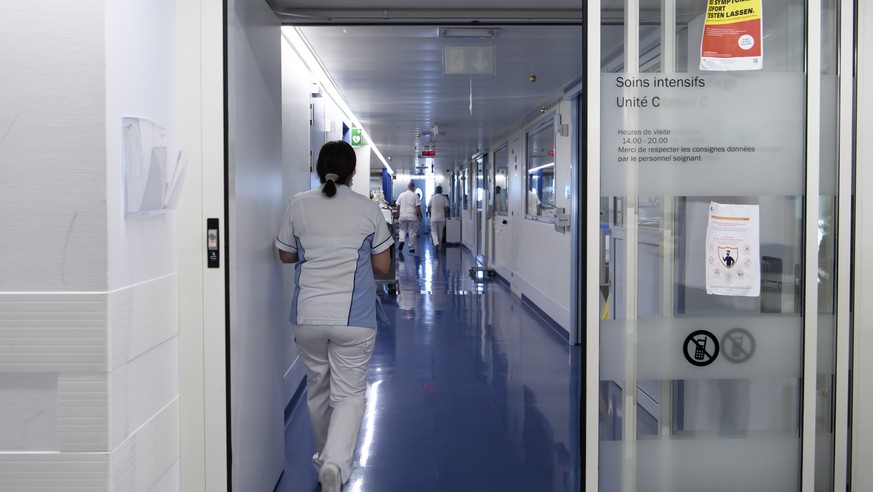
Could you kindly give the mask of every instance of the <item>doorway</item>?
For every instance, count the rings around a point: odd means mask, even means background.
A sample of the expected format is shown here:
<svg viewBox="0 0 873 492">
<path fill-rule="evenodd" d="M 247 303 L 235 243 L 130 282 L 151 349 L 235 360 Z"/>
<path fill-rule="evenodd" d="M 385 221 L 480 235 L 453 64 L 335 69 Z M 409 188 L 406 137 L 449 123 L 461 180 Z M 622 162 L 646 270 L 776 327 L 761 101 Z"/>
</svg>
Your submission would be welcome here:
<svg viewBox="0 0 873 492">
<path fill-rule="evenodd" d="M 542 105 L 560 105 L 563 87 L 579 76 L 578 72 L 570 77 L 560 77 L 558 82 L 552 81 L 553 69 L 545 61 L 536 68 L 522 68 L 521 87 L 508 83 L 504 86 L 489 87 L 495 74 L 462 74 L 458 76 L 440 73 L 440 77 L 461 84 L 463 97 L 447 98 L 435 97 L 427 103 L 434 104 L 433 108 L 419 107 L 417 113 L 422 119 L 405 121 L 398 117 L 390 120 L 391 130 L 404 129 L 411 134 L 402 139 L 398 138 L 396 146 L 392 144 L 380 149 L 381 157 L 374 152 L 374 159 L 390 161 L 396 182 L 414 181 L 418 189 L 422 190 L 422 198 L 425 203 L 428 197 L 428 184 L 434 180 L 457 174 L 460 162 L 467 162 L 483 148 L 489 148 L 488 143 L 493 140 L 508 139 L 512 133 L 522 129 L 525 121 L 537 116 Z M 509 268 L 511 260 L 503 260 L 504 270 L 507 279 L 515 285 L 517 290 L 529 298 L 544 305 L 543 313 L 552 315 L 560 321 L 556 323 L 567 327 L 571 306 L 569 299 L 569 274 L 561 272 L 561 282 L 543 275 L 543 270 L 536 268 L 514 271 Z M 554 20 L 555 24 L 535 24 L 528 26 L 510 25 L 501 28 L 500 34 L 490 34 L 490 41 L 495 47 L 500 39 L 523 46 L 531 46 L 526 37 L 534 34 L 515 36 L 508 34 L 516 29 L 531 33 L 545 31 L 554 34 L 562 32 L 565 37 L 552 38 L 554 42 L 543 42 L 539 48 L 545 52 L 552 52 L 555 59 L 553 65 L 566 68 L 569 60 L 581 60 L 581 56 L 562 57 L 559 50 L 567 48 L 581 52 L 579 21 L 564 24 Z M 453 204 L 469 212 L 470 219 L 475 221 L 475 226 L 469 229 L 474 243 L 471 252 L 476 256 L 484 257 L 487 241 L 487 197 L 490 184 L 486 176 L 490 154 L 485 153 L 468 175 L 469 179 L 464 184 L 470 187 L 469 193 L 465 193 L 466 204 Z M 316 65 L 310 60 L 300 60 L 300 66 L 312 71 L 317 64 L 331 73 L 338 84 L 342 84 L 345 79 L 341 70 L 334 70 L 326 59 L 332 49 L 349 51 L 360 47 L 362 43 L 350 41 L 356 33 L 372 26 L 348 26 L 344 28 L 323 25 L 320 29 L 331 29 L 329 36 L 336 36 L 331 45 L 318 53 L 324 55 Z M 392 103 L 398 105 L 406 99 L 397 96 L 403 92 L 399 90 L 393 91 L 394 100 L 387 100 L 376 97 L 363 97 L 354 91 L 364 87 L 379 87 L 387 84 L 370 80 L 358 86 L 353 85 L 343 92 L 348 102 L 355 101 L 355 109 L 363 114 L 376 108 L 392 108 Z M 451 114 L 461 114 L 467 120 L 475 120 L 474 116 L 502 119 L 512 123 L 501 131 L 484 134 L 470 127 L 462 126 L 455 128 L 449 122 Z M 287 198 L 290 183 L 311 183 L 311 169 L 300 166 L 301 160 L 294 159 L 291 163 L 292 169 L 281 171 L 284 185 L 270 200 L 280 204 Z M 238 430 L 244 426 L 243 412 L 233 410 L 240 402 L 231 395 L 230 418 L 233 428 L 231 434 L 236 457 L 243 453 Z M 551 234 L 547 226 L 526 224 L 521 206 L 516 204 L 508 204 L 507 228 L 529 229 L 539 227 Z M 326 121 L 320 131 L 329 132 L 331 128 L 340 128 L 344 117 L 336 115 L 331 116 L 329 110 L 316 103 L 305 112 L 308 120 L 313 110 Z M 243 325 L 233 315 L 234 309 L 240 313 L 246 309 L 241 305 L 230 308 L 231 342 L 228 354 L 235 353 L 245 343 L 240 339 L 234 339 L 233 333 L 242 334 Z M 231 119 L 237 116 L 257 118 L 255 114 L 248 113 L 245 105 L 235 103 L 233 98 L 243 98 L 242 86 L 235 86 L 231 75 Z M 235 183 L 245 183 L 245 175 L 236 175 L 237 181 L 231 181 L 228 200 L 229 214 L 233 216 L 238 210 L 241 189 Z M 246 244 L 252 240 L 234 233 L 232 224 L 228 246 L 230 250 L 255 254 L 254 249 L 248 250 Z M 440 51 L 446 46 L 454 46 L 457 40 L 439 29 L 443 24 L 426 26 L 437 33 L 435 37 Z M 230 149 L 231 154 L 241 148 L 236 132 L 244 132 L 247 126 L 240 118 L 231 125 L 231 140 L 234 144 Z M 427 171 L 428 178 L 414 178 L 413 170 L 418 168 L 424 157 L 434 158 L 435 165 Z M 367 70 L 363 72 L 368 77 L 388 73 L 399 80 L 410 71 L 397 68 L 396 70 Z M 522 56 L 516 49 L 496 48 L 497 73 L 504 71 L 500 56 Z M 406 39 L 404 34 L 420 27 L 413 25 L 381 27 L 397 34 L 397 39 Z M 251 375 L 231 370 L 230 394 L 236 384 L 242 384 Z M 569 238 L 560 238 L 556 243 L 564 258 L 563 263 L 569 263 Z M 250 67 L 254 69 L 251 73 L 268 73 L 273 69 L 265 63 L 258 65 L 263 60 L 256 56 L 256 63 Z M 330 97 L 324 92 L 320 92 L 323 87 L 314 87 L 310 82 L 305 89 L 309 97 Z M 547 249 L 539 248 L 535 255 L 542 263 L 557 258 Z M 244 155 L 230 156 L 231 163 L 229 173 L 245 172 L 241 166 L 234 167 L 234 162 L 242 163 Z M 230 71 L 241 70 L 245 65 L 245 54 L 240 50 L 237 66 L 230 62 Z M 403 58 L 399 56 L 386 56 L 385 52 L 373 51 L 378 58 L 368 61 L 372 65 L 390 58 Z M 452 138 L 473 134 L 475 140 L 454 146 Z M 288 148 L 288 135 L 284 132 L 279 137 L 280 146 L 287 154 Z M 524 112 L 511 113 L 513 106 L 520 101 L 527 105 Z M 239 293 L 239 287 L 232 277 L 227 291 Z M 241 469 L 235 475 L 241 484 L 245 482 L 246 472 Z M 281 389 L 275 393 L 285 400 L 293 396 Z M 287 275 L 279 275 L 276 279 L 285 286 L 289 282 Z M 536 234 L 523 233 L 522 236 L 535 243 Z M 280 364 L 288 364 L 287 354 L 279 354 Z M 424 156 L 425 146 L 429 147 L 428 152 L 435 150 L 436 156 Z M 520 189 L 508 195 L 519 197 L 523 196 Z M 538 78 L 537 86 L 531 80 L 534 70 Z M 528 57 L 547 60 L 547 57 L 535 54 Z M 276 107 L 284 107 L 289 102 L 283 99 Z M 311 153 L 304 165 L 312 165 Z M 286 158 L 278 160 L 288 166 L 290 161 Z M 271 87 L 265 97 L 276 92 Z M 243 466 L 242 462 L 236 460 L 234 466 Z M 567 24 L 572 25 L 572 30 L 564 30 Z M 312 46 L 319 44 L 314 39 L 310 39 Z M 507 233 L 506 238 L 514 237 L 514 233 Z M 523 167 L 519 172 L 523 173 L 524 159 L 520 159 Z M 231 220 L 243 220 L 240 215 Z M 284 88 L 280 88 L 279 93 L 284 95 Z M 247 128 L 258 128 L 255 123 Z M 281 211 L 281 206 L 270 206 Z M 568 297 L 554 298 L 555 294 Z M 517 185 L 521 187 L 521 180 L 516 180 Z M 495 260 L 500 261 L 499 255 L 495 254 Z M 355 60 L 361 60 L 362 56 L 355 56 Z M 281 116 L 284 126 L 285 112 Z M 339 106 L 344 105 L 338 101 L 334 101 Z M 417 98 L 422 102 L 428 98 Z M 445 113 L 434 113 L 437 109 Z M 311 27 L 301 28 L 304 32 Z M 427 51 L 420 51 L 418 57 Z M 569 154 L 562 157 L 569 160 Z M 282 346 L 287 340 L 276 345 Z M 279 305 L 285 302 L 279 299 Z M 229 357 L 228 365 L 233 361 Z M 265 259 L 258 257 L 258 262 Z"/>
</svg>

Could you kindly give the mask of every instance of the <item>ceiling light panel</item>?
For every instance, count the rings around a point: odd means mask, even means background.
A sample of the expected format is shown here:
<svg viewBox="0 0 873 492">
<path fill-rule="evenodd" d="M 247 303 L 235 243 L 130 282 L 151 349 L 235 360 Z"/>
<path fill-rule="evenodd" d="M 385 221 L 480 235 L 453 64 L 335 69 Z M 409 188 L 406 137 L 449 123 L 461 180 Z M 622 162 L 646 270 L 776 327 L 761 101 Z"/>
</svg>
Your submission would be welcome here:
<svg viewBox="0 0 873 492">
<path fill-rule="evenodd" d="M 439 28 L 439 37 L 450 39 L 496 39 L 500 34 L 500 28 Z"/>
</svg>

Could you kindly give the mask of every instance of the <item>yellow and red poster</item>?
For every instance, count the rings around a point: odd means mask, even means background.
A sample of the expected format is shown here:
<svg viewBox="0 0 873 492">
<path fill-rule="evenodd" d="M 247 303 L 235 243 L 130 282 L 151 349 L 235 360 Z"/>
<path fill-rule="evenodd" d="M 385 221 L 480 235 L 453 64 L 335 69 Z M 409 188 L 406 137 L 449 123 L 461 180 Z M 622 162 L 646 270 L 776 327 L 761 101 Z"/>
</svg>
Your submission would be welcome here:
<svg viewBox="0 0 873 492">
<path fill-rule="evenodd" d="M 762 19 L 762 0 L 708 0 L 705 23 L 702 37 L 700 70 L 723 71 L 756 70 L 763 68 Z"/>
</svg>

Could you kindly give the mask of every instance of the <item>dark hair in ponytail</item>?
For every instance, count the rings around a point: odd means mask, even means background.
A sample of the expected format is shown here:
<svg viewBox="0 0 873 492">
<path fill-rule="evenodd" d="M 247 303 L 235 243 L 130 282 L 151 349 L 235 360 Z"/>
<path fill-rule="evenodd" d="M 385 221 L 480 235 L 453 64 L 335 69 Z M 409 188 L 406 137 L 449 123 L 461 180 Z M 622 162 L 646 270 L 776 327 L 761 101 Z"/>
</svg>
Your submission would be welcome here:
<svg viewBox="0 0 873 492">
<path fill-rule="evenodd" d="M 339 140 L 325 143 L 320 151 L 316 165 L 316 171 L 321 181 L 324 185 L 322 192 L 327 196 L 332 198 L 337 192 L 336 184 L 348 184 L 349 179 L 354 173 L 356 165 L 356 155 L 354 149 L 345 141 Z"/>
</svg>

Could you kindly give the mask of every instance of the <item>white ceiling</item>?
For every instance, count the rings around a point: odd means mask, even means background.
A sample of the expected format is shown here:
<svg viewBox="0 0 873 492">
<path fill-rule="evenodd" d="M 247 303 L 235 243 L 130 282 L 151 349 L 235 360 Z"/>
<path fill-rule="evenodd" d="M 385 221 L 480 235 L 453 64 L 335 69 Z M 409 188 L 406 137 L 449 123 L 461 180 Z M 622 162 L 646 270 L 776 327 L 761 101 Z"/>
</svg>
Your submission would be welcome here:
<svg viewBox="0 0 873 492">
<path fill-rule="evenodd" d="M 567 20 L 578 25 L 521 25 L 517 20 L 511 25 L 488 25 L 501 30 L 496 40 L 446 40 L 438 36 L 440 24 L 425 25 L 393 24 L 364 25 L 342 22 L 350 13 L 341 10 L 361 7 L 360 0 L 277 0 L 270 3 L 278 11 L 299 13 L 303 9 L 335 10 L 336 19 L 324 25 L 299 25 L 301 31 L 383 155 L 392 157 L 390 164 L 398 174 L 414 174 L 416 165 L 424 166 L 432 163 L 418 156 L 425 145 L 432 145 L 437 154 L 433 162 L 438 173 L 451 169 L 535 116 L 539 108 L 558 99 L 566 86 L 580 82 L 582 66 L 581 0 L 542 0 L 537 2 L 537 8 L 574 10 L 580 14 Z M 496 75 L 443 75 L 443 47 L 445 43 L 471 45 L 496 45 Z M 496 9 L 507 4 L 507 0 L 440 0 L 441 16 L 453 9 Z M 386 8 L 406 8 L 421 14 L 420 2 L 393 0 L 379 5 Z M 285 25 L 294 25 L 293 17 L 282 15 Z M 428 134 L 436 124 L 441 135 L 432 137 Z M 506 11 L 492 10 L 495 17 Z M 536 83 L 530 81 L 531 75 L 536 75 Z"/>
<path fill-rule="evenodd" d="M 267 0 L 285 25 L 298 25 L 383 155 L 392 157 L 391 166 L 399 173 L 413 173 L 416 165 L 431 164 L 418 157 L 423 146 L 434 144 L 436 172 L 449 170 L 489 145 L 499 145 L 506 134 L 536 115 L 537 108 L 555 101 L 563 89 L 581 80 L 583 40 L 581 21 L 584 0 L 442 0 L 430 7 L 414 0 L 317 0 Z M 500 27 L 500 34 L 496 41 L 496 75 L 443 75 L 443 40 L 436 35 L 440 26 L 477 26 Z M 604 24 L 614 26 L 602 29 L 603 61 L 622 55 L 624 0 L 601 0 L 601 13 Z M 640 0 L 641 35 L 657 34 L 661 20 L 661 0 Z M 680 20 L 698 15 L 705 9 L 705 0 L 675 0 Z M 443 134 L 431 140 L 427 134 L 435 124 Z M 536 84 L 528 79 L 535 73 Z M 469 106 L 472 91 L 472 114 Z"/>
</svg>

